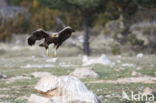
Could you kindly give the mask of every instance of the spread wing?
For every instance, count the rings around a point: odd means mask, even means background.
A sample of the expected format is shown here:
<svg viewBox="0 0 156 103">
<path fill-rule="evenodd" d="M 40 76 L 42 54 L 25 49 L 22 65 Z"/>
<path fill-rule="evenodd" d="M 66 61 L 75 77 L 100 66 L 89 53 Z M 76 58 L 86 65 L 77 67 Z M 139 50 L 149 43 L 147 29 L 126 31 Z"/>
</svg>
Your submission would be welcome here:
<svg viewBox="0 0 156 103">
<path fill-rule="evenodd" d="M 45 31 L 41 29 L 40 30 L 34 31 L 30 37 L 28 39 L 28 44 L 32 46 L 33 45 L 34 45 L 36 40 L 40 40 L 49 36 L 49 34 Z"/>
<path fill-rule="evenodd" d="M 67 39 L 71 36 L 71 29 L 66 28 L 64 29 L 57 34 L 59 34 L 58 39 L 58 43 L 59 41 L 60 45 Z"/>
</svg>

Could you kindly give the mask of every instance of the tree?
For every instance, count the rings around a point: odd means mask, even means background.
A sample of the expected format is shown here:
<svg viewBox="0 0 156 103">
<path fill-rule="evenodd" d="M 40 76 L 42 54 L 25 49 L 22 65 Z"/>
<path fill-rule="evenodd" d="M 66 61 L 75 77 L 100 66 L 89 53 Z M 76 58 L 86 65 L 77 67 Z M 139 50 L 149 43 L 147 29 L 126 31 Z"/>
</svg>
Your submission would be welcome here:
<svg viewBox="0 0 156 103">
<path fill-rule="evenodd" d="M 65 11 L 81 11 L 81 15 L 83 18 L 83 25 L 84 35 L 83 50 L 84 54 L 88 55 L 90 54 L 89 39 L 89 26 L 92 22 L 92 20 L 96 15 L 97 13 L 102 12 L 105 10 L 105 6 L 106 6 L 108 0 L 38 0 L 40 3 L 45 5 L 50 8 L 55 9 L 57 9 Z"/>
<path fill-rule="evenodd" d="M 129 29 L 130 27 L 134 22 L 134 16 L 136 12 L 140 9 L 146 10 L 144 9 L 151 10 L 156 8 L 155 3 L 156 5 L 156 0 L 110 0 L 107 6 L 107 11 L 111 12 L 111 14 L 116 16 L 116 15 L 120 16 L 118 15 L 122 15 L 124 19 L 123 20 L 125 27 L 125 28 L 122 32 L 122 33 L 124 37 L 122 41 L 123 41 L 123 44 L 126 40 L 126 36 L 127 37 L 129 33 Z"/>
</svg>

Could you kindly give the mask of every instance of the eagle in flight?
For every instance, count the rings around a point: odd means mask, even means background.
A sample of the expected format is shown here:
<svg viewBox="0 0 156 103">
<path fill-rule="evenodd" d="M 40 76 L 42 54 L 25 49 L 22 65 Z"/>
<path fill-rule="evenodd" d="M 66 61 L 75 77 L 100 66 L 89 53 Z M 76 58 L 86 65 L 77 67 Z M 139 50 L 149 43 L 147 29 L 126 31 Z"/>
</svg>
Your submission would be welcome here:
<svg viewBox="0 0 156 103">
<path fill-rule="evenodd" d="M 74 29 L 73 29 L 69 26 L 68 26 L 66 27 L 60 31 L 58 32 L 53 33 L 45 31 L 46 30 L 41 29 L 35 30 L 37 31 L 32 32 L 32 34 L 28 39 L 28 45 L 32 46 L 33 45 L 34 45 L 36 40 L 38 40 L 45 39 L 43 40 L 45 41 L 38 46 L 43 47 L 45 48 L 47 52 L 46 53 L 48 57 L 49 55 L 49 49 L 48 51 L 49 45 L 53 43 L 54 45 L 55 50 L 54 55 L 55 58 L 57 54 L 57 50 L 61 44 L 71 36 L 72 32 L 75 32 Z"/>
</svg>

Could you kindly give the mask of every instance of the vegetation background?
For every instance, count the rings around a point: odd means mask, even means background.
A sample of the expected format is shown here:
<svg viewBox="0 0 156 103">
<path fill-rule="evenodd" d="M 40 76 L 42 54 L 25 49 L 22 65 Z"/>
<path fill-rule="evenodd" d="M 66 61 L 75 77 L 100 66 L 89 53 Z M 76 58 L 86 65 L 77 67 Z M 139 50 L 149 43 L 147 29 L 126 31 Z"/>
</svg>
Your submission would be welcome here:
<svg viewBox="0 0 156 103">
<path fill-rule="evenodd" d="M 93 54 L 94 48 L 93 50 L 90 42 L 92 42 L 92 37 L 95 38 L 101 34 L 114 40 L 113 45 L 111 42 L 108 46 L 111 50 L 109 51 L 113 54 L 118 54 L 123 53 L 128 50 L 124 48 L 128 48 L 135 53 L 142 52 L 149 54 L 151 53 L 155 53 L 156 49 L 155 41 L 156 35 L 155 37 L 156 29 L 156 0 L 0 0 L 0 9 L 1 7 L 0 16 L 0 41 L 4 42 L 12 40 L 13 34 L 18 35 L 32 34 L 30 33 L 38 28 L 42 28 L 49 31 L 57 31 L 61 29 L 65 26 L 69 25 L 77 31 L 84 31 L 78 34 L 83 36 L 83 45 L 81 48 L 85 54 L 89 55 L 90 53 Z M 106 46 L 102 44 L 100 45 Z M 93 41 L 96 42 L 97 40 Z M 129 53 L 132 54 L 134 53 Z"/>
</svg>

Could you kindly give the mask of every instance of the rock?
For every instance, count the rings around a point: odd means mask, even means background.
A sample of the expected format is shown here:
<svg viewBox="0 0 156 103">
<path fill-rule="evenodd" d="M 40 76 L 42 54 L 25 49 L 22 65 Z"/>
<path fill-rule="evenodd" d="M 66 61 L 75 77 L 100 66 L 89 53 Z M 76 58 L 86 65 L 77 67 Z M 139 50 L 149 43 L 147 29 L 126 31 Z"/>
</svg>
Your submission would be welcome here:
<svg viewBox="0 0 156 103">
<path fill-rule="evenodd" d="M 143 94 L 147 95 L 151 95 L 151 94 L 155 96 L 156 96 L 156 89 L 152 89 L 148 87 L 147 87 L 143 90 Z"/>
<path fill-rule="evenodd" d="M 57 60 L 57 58 L 53 58 L 51 59 L 47 59 L 46 62 L 55 63 Z"/>
<path fill-rule="evenodd" d="M 27 12 L 26 8 L 19 6 L 2 6 L 0 12 L 0 18 L 10 19 L 10 18 L 14 19 L 15 18 L 20 14 L 24 15 L 25 17 L 31 15 Z M 1 1 L 2 0 L 0 0 L 0 1 Z"/>
<path fill-rule="evenodd" d="M 76 68 L 78 69 L 74 69 L 76 70 L 71 73 L 70 74 L 70 75 L 75 76 L 79 78 L 94 78 L 98 77 L 98 74 L 92 70 L 87 68 Z"/>
<path fill-rule="evenodd" d="M 8 4 L 6 0 L 0 0 L 0 7 L 8 6 Z"/>
<path fill-rule="evenodd" d="M 148 83 L 146 84 L 150 83 L 153 84 L 151 83 L 156 83 L 156 78 L 154 77 L 147 77 L 143 76 L 141 77 L 133 77 L 125 78 L 121 78 L 117 79 L 117 82 L 122 84 L 127 83 L 127 84 L 130 83 L 145 83 L 143 84 Z"/>
<path fill-rule="evenodd" d="M 117 58 L 122 58 L 122 56 L 120 55 L 118 55 Z"/>
<path fill-rule="evenodd" d="M 125 63 L 120 66 L 127 67 L 135 67 L 135 65 L 133 64 Z"/>
<path fill-rule="evenodd" d="M 131 75 L 134 76 L 147 76 L 145 75 L 135 71 L 132 71 Z"/>
<path fill-rule="evenodd" d="M 113 69 L 118 72 L 121 71 L 121 70 L 117 68 Z"/>
<path fill-rule="evenodd" d="M 144 68 L 140 67 L 137 67 L 136 70 L 142 70 Z"/>
<path fill-rule="evenodd" d="M 17 80 L 27 79 L 31 79 L 31 77 L 18 76 L 14 77 L 8 78 L 6 83 L 11 83 L 16 81 Z"/>
<path fill-rule="evenodd" d="M 83 64 L 83 66 L 86 66 L 94 64 L 100 64 L 112 66 L 116 63 L 113 63 L 108 59 L 106 55 L 102 54 L 101 57 L 92 59 L 88 59 L 87 55 L 86 57 L 85 55 L 82 60 Z"/>
<path fill-rule="evenodd" d="M 12 96 L 8 95 L 0 94 L 0 98 L 8 98 Z"/>
<path fill-rule="evenodd" d="M 0 78 L 5 79 L 7 78 L 7 75 L 5 75 L 0 72 Z"/>
<path fill-rule="evenodd" d="M 144 21 L 143 22 L 139 22 L 135 24 L 131 25 L 130 30 L 129 30 L 132 34 L 136 36 L 136 40 L 143 41 L 143 43 L 145 46 L 150 45 L 151 45 L 151 42 L 154 46 L 156 44 L 155 37 L 156 39 L 155 31 L 154 31 L 156 28 L 156 22 L 150 21 L 152 22 Z"/>
<path fill-rule="evenodd" d="M 43 93 L 47 93 L 47 92 L 56 88 L 57 88 L 58 78 L 59 77 L 53 76 L 48 76 L 41 78 L 41 80 L 39 80 L 39 81 L 34 88 L 36 89 L 34 90 L 38 90 L 36 91 Z"/>
<path fill-rule="evenodd" d="M 28 103 L 53 103 L 53 102 L 49 100 L 51 99 L 43 97 L 35 95 L 36 94 L 31 94 L 30 99 L 29 97 Z"/>
<path fill-rule="evenodd" d="M 148 87 L 147 87 L 143 90 L 143 94 L 148 95 L 152 94 L 152 89 Z"/>
<path fill-rule="evenodd" d="M 156 103 L 155 101 L 153 102 L 145 102 L 148 103 Z"/>
<path fill-rule="evenodd" d="M 55 65 L 49 64 L 36 64 L 30 65 L 32 64 L 28 64 L 24 66 L 22 66 L 20 67 L 24 69 L 29 68 L 48 68 L 55 67 Z"/>
<path fill-rule="evenodd" d="M 100 58 L 103 62 L 105 64 L 111 64 L 111 62 L 107 57 L 106 55 L 102 54 Z"/>
<path fill-rule="evenodd" d="M 109 21 L 107 24 L 106 22 L 105 29 L 110 32 L 111 35 L 115 35 L 113 34 L 118 33 L 124 30 L 125 28 L 125 26 L 123 20 L 123 16 L 120 15 L 120 18 L 116 20 Z"/>
<path fill-rule="evenodd" d="M 21 96 L 15 99 L 16 100 L 28 100 L 29 98 L 25 96 Z"/>
<path fill-rule="evenodd" d="M 8 88 L 1 88 L 1 91 L 10 91 L 12 89 Z"/>
<path fill-rule="evenodd" d="M 43 77 L 53 75 L 51 73 L 47 72 L 34 72 L 30 74 L 32 76 L 36 78 L 42 78 Z"/>
<path fill-rule="evenodd" d="M 121 63 L 121 60 L 118 60 L 115 62 L 120 63 Z"/>
<path fill-rule="evenodd" d="M 88 56 L 86 55 L 84 55 L 82 59 L 82 62 L 87 62 L 88 60 Z"/>
<path fill-rule="evenodd" d="M 144 55 L 141 53 L 139 53 L 135 56 L 137 56 L 137 58 L 142 58 Z"/>
<path fill-rule="evenodd" d="M 105 83 L 118 84 L 124 84 L 137 83 L 150 84 L 155 84 L 156 82 L 156 77 L 153 77 L 143 76 L 141 77 L 135 77 L 123 78 L 119 78 L 116 80 L 99 80 L 87 82 L 88 83 Z M 156 95 L 156 92 L 155 93 Z"/>
<path fill-rule="evenodd" d="M 41 94 L 41 96 L 39 96 L 32 94 L 29 99 L 28 102 L 29 103 L 102 103 L 100 99 L 95 94 L 88 90 L 84 84 L 78 79 L 76 77 L 70 76 L 63 76 L 59 77 L 51 76 L 46 76 L 48 77 L 44 77 L 36 84 L 35 89 L 35 90 Z"/>
<path fill-rule="evenodd" d="M 70 63 L 60 62 L 59 65 L 61 67 L 69 67 L 76 66 L 74 65 L 69 62 Z"/>
</svg>

